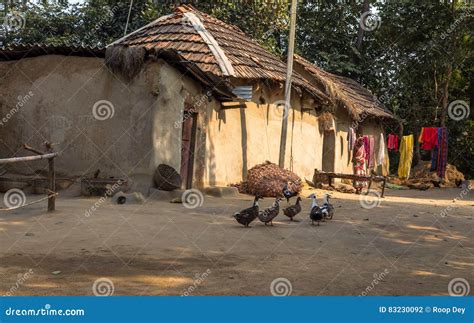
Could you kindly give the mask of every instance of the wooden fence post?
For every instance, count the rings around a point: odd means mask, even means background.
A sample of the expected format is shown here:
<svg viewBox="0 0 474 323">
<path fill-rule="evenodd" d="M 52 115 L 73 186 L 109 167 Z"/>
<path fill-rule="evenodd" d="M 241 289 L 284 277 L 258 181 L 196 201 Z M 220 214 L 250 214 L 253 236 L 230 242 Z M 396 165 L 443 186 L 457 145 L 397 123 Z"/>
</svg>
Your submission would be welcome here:
<svg viewBox="0 0 474 323">
<path fill-rule="evenodd" d="M 49 187 L 48 196 L 49 196 L 48 201 L 48 211 L 50 212 L 55 210 L 56 191 L 55 184 L 55 176 L 54 161 L 55 163 L 54 157 L 49 159 L 48 160 L 48 167 L 49 165 L 48 174 Z"/>
<path fill-rule="evenodd" d="M 48 159 L 48 180 L 49 184 L 48 199 L 48 212 L 51 212 L 55 210 L 56 191 L 55 184 L 55 168 L 54 166 L 55 162 L 54 157 Z M 45 142 L 45 146 L 46 148 L 49 153 L 53 153 L 54 152 L 52 146 L 52 144 L 48 142 Z"/>
</svg>

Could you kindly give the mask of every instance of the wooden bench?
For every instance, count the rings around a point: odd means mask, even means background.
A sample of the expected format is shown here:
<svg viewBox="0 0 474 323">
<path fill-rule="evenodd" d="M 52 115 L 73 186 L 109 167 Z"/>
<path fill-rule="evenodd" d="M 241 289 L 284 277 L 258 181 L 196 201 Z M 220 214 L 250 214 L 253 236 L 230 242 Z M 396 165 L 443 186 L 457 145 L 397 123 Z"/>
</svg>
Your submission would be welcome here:
<svg viewBox="0 0 474 323">
<path fill-rule="evenodd" d="M 315 174 L 313 178 L 320 177 L 326 177 L 329 186 L 333 187 L 333 178 L 349 179 L 355 181 L 367 181 L 369 182 L 366 194 L 366 196 L 369 192 L 373 181 L 374 182 L 383 182 L 381 196 L 383 199 L 385 190 L 387 178 L 386 176 L 370 175 L 372 176 L 365 176 L 350 174 L 346 174 L 330 172 L 322 172 L 316 169 L 315 170 Z"/>
</svg>

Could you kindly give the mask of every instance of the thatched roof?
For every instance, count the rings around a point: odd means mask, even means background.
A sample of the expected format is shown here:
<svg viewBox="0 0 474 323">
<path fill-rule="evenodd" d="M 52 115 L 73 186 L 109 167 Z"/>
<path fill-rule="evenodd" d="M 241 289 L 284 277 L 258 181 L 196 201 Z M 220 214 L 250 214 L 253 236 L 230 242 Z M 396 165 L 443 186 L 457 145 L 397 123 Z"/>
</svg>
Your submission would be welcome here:
<svg viewBox="0 0 474 323">
<path fill-rule="evenodd" d="M 147 53 L 160 57 L 164 57 L 192 71 L 195 76 L 212 79 L 214 83 L 219 83 L 219 79 L 225 78 L 230 79 L 234 78 L 250 80 L 264 80 L 284 83 L 286 78 L 286 64 L 277 57 L 266 50 L 235 26 L 227 24 L 188 5 L 183 5 L 176 8 L 173 14 L 162 17 L 117 41 L 108 46 L 108 51 L 117 46 L 146 48 Z M 316 87 L 309 83 L 298 73 L 294 73 L 293 85 L 296 90 L 308 92 L 321 105 L 328 104 L 328 98 Z"/>
<path fill-rule="evenodd" d="M 308 61 L 299 55 L 295 55 L 295 64 L 299 64 L 306 71 L 312 76 L 307 80 L 321 89 L 331 100 L 334 106 L 340 106 L 347 110 L 351 117 L 356 120 L 366 119 L 366 117 L 389 118 L 394 118 L 394 115 L 384 107 L 376 97 L 367 89 L 357 82 L 349 78 L 332 74 L 321 69 Z"/>
</svg>

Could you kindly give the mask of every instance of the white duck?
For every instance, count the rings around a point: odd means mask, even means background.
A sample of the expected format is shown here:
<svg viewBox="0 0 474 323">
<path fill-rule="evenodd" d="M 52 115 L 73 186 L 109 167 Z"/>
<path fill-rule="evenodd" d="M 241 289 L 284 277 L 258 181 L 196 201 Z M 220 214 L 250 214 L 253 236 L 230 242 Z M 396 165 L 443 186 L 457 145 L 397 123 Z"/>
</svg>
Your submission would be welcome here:
<svg viewBox="0 0 474 323">
<path fill-rule="evenodd" d="M 313 200 L 310 213 L 310 218 L 312 222 L 312 226 L 313 225 L 315 220 L 318 224 L 319 225 L 321 220 L 323 219 L 323 214 L 321 209 L 318 205 L 317 202 L 317 198 L 316 194 L 312 193 L 309 197 L 310 198 Z"/>
</svg>

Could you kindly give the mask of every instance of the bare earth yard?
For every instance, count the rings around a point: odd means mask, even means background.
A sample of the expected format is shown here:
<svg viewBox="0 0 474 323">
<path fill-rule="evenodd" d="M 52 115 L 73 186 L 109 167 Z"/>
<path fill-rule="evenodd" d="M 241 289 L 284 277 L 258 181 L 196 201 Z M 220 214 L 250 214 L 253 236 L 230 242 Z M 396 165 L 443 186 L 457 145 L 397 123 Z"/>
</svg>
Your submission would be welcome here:
<svg viewBox="0 0 474 323">
<path fill-rule="evenodd" d="M 270 295 L 270 283 L 279 276 L 288 279 L 292 286 L 292 295 L 358 295 L 368 290 L 368 295 L 448 295 L 448 282 L 454 278 L 465 278 L 474 290 L 473 190 L 461 200 L 453 202 L 453 198 L 459 196 L 461 189 L 434 189 L 427 191 L 389 191 L 379 206 L 373 209 L 362 209 L 357 195 L 333 193 L 336 213 L 333 221 L 323 223 L 319 226 L 311 226 L 308 216 L 310 199 L 303 199 L 304 209 L 297 222 L 291 222 L 281 213 L 272 227 L 266 227 L 257 220 L 250 229 L 239 226 L 231 216 L 235 211 L 250 206 L 252 197 L 222 198 L 205 197 L 203 206 L 195 209 L 185 209 L 183 205 L 150 199 L 143 205 L 116 205 L 106 202 L 88 217 L 84 214 L 98 200 L 94 198 L 58 198 L 56 213 L 46 213 L 46 204 L 38 204 L 19 210 L 0 213 L 0 294 L 6 294 L 15 286 L 14 295 L 92 295 L 93 282 L 104 276 L 114 283 L 114 295 L 182 295 L 192 285 L 191 295 Z M 31 270 L 31 274 L 19 283 L 17 278 Z M 440 214 L 449 206 L 453 207 L 446 217 Z M 273 200 L 265 199 L 262 204 L 267 207 Z M 35 200 L 37 196 L 28 196 L 28 200 Z M 383 279 L 375 279 L 383 273 Z"/>
</svg>

